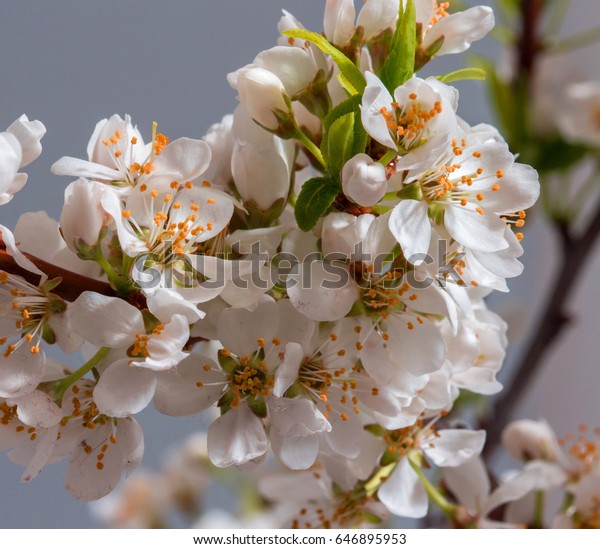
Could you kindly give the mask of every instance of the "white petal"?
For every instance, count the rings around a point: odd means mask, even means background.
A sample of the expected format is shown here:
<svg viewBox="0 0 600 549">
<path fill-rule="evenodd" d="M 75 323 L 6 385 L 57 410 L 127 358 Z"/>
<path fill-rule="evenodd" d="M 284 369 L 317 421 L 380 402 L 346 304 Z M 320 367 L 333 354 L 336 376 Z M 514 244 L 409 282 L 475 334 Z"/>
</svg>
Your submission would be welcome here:
<svg viewBox="0 0 600 549">
<path fill-rule="evenodd" d="M 197 354 L 191 354 L 174 368 L 156 375 L 157 383 L 154 399 L 154 405 L 160 413 L 171 416 L 182 416 L 193 415 L 207 408 L 217 401 L 226 387 L 227 379 L 225 375 L 211 359 Z M 211 367 L 205 370 L 204 366 Z M 201 386 L 196 385 L 200 382 Z"/>
<path fill-rule="evenodd" d="M 417 264 L 421 263 L 424 259 L 429 249 L 431 238 L 431 225 L 427 213 L 427 203 L 415 200 L 402 200 L 394 209 L 389 218 L 389 228 L 392 233 L 402 248 L 404 255 L 410 263 Z"/>
<path fill-rule="evenodd" d="M 121 418 L 138 413 L 148 405 L 154 395 L 156 384 L 156 377 L 152 371 L 128 365 L 129 359 L 123 359 L 113 364 L 103 373 L 94 390 L 94 400 L 98 407 L 99 411 L 111 417 L 117 417 Z"/>
<path fill-rule="evenodd" d="M 460 243 L 467 247 L 488 252 L 498 251 L 507 248 L 508 244 L 504 237 L 506 225 L 497 215 L 487 211 L 482 215 L 467 206 L 465 207 L 458 205 L 449 205 L 445 210 L 445 215 L 444 220 L 446 228 L 451 236 Z"/>
<path fill-rule="evenodd" d="M 155 169 L 151 175 L 152 185 L 155 178 L 165 178 L 165 182 L 169 183 L 175 180 L 182 184 L 186 182 L 197 178 L 208 168 L 211 158 L 211 150 L 208 144 L 201 140 L 185 138 L 179 138 L 169 143 L 163 150 L 160 155 L 156 156 L 154 162 Z"/>
<path fill-rule="evenodd" d="M 119 181 L 123 180 L 123 174 L 116 170 L 107 167 L 103 165 L 71 157 L 65 156 L 60 159 L 51 166 L 52 173 L 56 175 L 66 175 L 104 181 Z"/>
<path fill-rule="evenodd" d="M 246 355 L 251 356 L 258 348 L 258 341 L 261 337 L 269 344 L 275 335 L 279 319 L 276 302 L 270 298 L 265 298 L 253 311 L 242 309 L 226 309 L 220 314 L 218 322 L 218 331 L 219 339 L 223 346 L 240 357 Z"/>
<path fill-rule="evenodd" d="M 275 378 L 275 384 L 273 390 L 273 394 L 277 397 L 282 397 L 287 390 L 298 378 L 299 371 L 304 355 L 301 345 L 294 342 L 286 343 L 285 352 L 285 357 L 278 367 Z"/>
<path fill-rule="evenodd" d="M 50 428 L 42 435 L 42 439 L 38 444 L 35 453 L 33 457 L 27 466 L 21 478 L 21 482 L 28 482 L 35 478 L 41 471 L 48 461 L 53 451 L 57 441 L 59 433 L 59 425 L 55 425 Z"/>
<path fill-rule="evenodd" d="M 486 502 L 490 489 L 490 483 L 486 469 L 481 459 L 477 458 L 473 458 L 462 465 L 444 469 L 444 476 L 445 481 L 453 495 L 472 513 L 479 514 Z"/>
<path fill-rule="evenodd" d="M 460 429 L 444 429 L 438 432 L 439 436 L 424 442 L 423 448 L 427 456 L 439 467 L 455 467 L 480 454 L 485 441 L 485 431 L 472 431 Z"/>
<path fill-rule="evenodd" d="M 273 451 L 279 458 L 285 466 L 292 470 L 302 470 L 307 469 L 313 465 L 317 457 L 319 449 L 319 441 L 317 435 L 308 435 L 304 437 L 283 437 L 273 432 L 270 436 L 270 440 Z"/>
<path fill-rule="evenodd" d="M 379 500 L 394 514 L 400 516 L 414 518 L 420 518 L 426 515 L 428 507 L 427 494 L 418 476 L 411 466 L 408 458 L 403 458 L 398 464 L 388 479 L 386 480 L 377 493 Z"/>
<path fill-rule="evenodd" d="M 444 36 L 444 41 L 437 55 L 441 55 L 462 52 L 469 48 L 472 42 L 476 41 L 484 37 L 494 27 L 494 15 L 492 9 L 486 6 L 476 6 L 461 12 L 455 13 L 440 19 L 425 36 L 423 47 L 426 48 L 441 36 Z"/>
<path fill-rule="evenodd" d="M 230 410 L 211 424 L 208 431 L 208 454 L 211 461 L 218 467 L 225 467 L 244 464 L 265 454 L 267 450 L 267 438 L 261 421 L 253 413 L 245 403 L 241 403 L 238 407 Z"/>
<path fill-rule="evenodd" d="M 11 255 L 17 264 L 24 269 L 39 276 L 40 276 L 40 286 L 46 282 L 47 278 L 46 274 L 36 267 L 34 263 L 30 260 L 17 248 L 13 233 L 6 227 L 0 224 L 0 235 L 6 247 L 6 251 Z"/>
<path fill-rule="evenodd" d="M 142 316 L 139 310 L 122 299 L 114 297 L 110 297 L 87 291 L 81 294 L 70 306 L 74 329 L 88 341 L 98 346 L 117 347 L 133 343 L 136 334 L 144 334 L 145 332 Z"/>
<path fill-rule="evenodd" d="M 37 354 L 31 354 L 30 350 L 28 345 L 24 344 L 7 357 L 0 357 L 0 397 L 13 398 L 25 395 L 33 391 L 42 380 L 44 372 L 45 355 L 43 351 Z"/>
<path fill-rule="evenodd" d="M 61 410 L 50 396 L 40 391 L 36 390 L 29 394 L 14 400 L 17 405 L 17 413 L 20 420 L 27 425 L 42 428 L 48 428 L 56 424 L 62 420 L 63 414 Z"/>
<path fill-rule="evenodd" d="M 390 149 L 397 150 L 397 146 L 391 137 L 386 121 L 380 111 L 384 107 L 390 112 L 392 108 L 391 105 L 393 98 L 378 77 L 372 73 L 367 71 L 365 74 L 367 85 L 364 92 L 361 107 L 361 117 L 364 128 L 370 136 L 383 145 L 389 147 Z"/>
<path fill-rule="evenodd" d="M 352 279 L 345 265 L 340 262 L 334 262 L 325 264 L 321 261 L 312 261 L 301 264 L 299 273 L 291 276 L 288 291 L 289 298 L 298 311 L 314 320 L 323 321 L 332 321 L 341 319 L 350 311 L 355 301 L 359 298 L 360 294 L 358 287 Z"/>
<path fill-rule="evenodd" d="M 29 121 L 27 116 L 24 114 L 16 120 L 7 128 L 7 132 L 12 133 L 18 140 L 21 146 L 22 152 L 21 167 L 24 167 L 36 159 L 41 154 L 42 148 L 40 141 L 47 131 L 43 123 L 37 120 Z"/>
</svg>

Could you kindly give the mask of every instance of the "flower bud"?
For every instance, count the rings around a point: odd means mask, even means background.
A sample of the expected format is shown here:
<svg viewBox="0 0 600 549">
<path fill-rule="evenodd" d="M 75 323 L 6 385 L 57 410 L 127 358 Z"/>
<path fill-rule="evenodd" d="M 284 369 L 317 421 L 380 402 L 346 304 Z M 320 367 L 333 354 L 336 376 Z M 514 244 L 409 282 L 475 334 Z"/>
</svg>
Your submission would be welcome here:
<svg viewBox="0 0 600 549">
<path fill-rule="evenodd" d="M 526 419 L 512 422 L 504 429 L 502 436 L 502 444 L 512 457 L 520 461 L 526 461 L 536 459 L 554 461 L 556 457 L 556 451 L 557 445 L 554 433 L 545 421 L 535 421 Z"/>
<path fill-rule="evenodd" d="M 80 178 L 69 185 L 65 191 L 65 201 L 60 220 L 60 229 L 67 246 L 83 259 L 91 259 L 92 249 L 97 243 L 107 217 L 101 204 L 101 197 L 107 188 L 101 184 Z"/>
<path fill-rule="evenodd" d="M 324 27 L 325 35 L 329 41 L 337 46 L 342 47 L 350 41 L 355 31 L 354 23 L 356 14 L 353 0 L 327 0 L 324 15 Z"/>
<path fill-rule="evenodd" d="M 356 203 L 363 206 L 370 206 L 376 204 L 385 194 L 387 183 L 386 170 L 384 166 L 375 161 L 365 154 L 358 154 L 346 162 L 342 170 L 342 186 L 344 194 Z"/>
<path fill-rule="evenodd" d="M 229 76 L 230 83 L 238 88 L 240 101 L 245 107 L 251 118 L 266 129 L 278 134 L 282 132 L 286 133 L 293 130 L 295 134 L 294 116 L 289 98 L 282 82 L 276 75 L 269 71 L 261 68 L 244 68 Z"/>
</svg>

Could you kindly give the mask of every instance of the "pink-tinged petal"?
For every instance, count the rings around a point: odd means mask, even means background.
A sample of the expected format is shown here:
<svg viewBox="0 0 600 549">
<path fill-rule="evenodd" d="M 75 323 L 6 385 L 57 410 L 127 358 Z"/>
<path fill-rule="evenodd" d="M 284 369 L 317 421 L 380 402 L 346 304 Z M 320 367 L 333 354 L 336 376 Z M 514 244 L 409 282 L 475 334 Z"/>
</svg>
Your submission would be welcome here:
<svg viewBox="0 0 600 549">
<path fill-rule="evenodd" d="M 389 218 L 389 229 L 401 247 L 404 255 L 410 263 L 417 264 L 422 263 L 425 257 L 428 252 L 431 239 L 431 224 L 427 214 L 427 203 L 415 200 L 403 200 L 392 211 Z"/>
<path fill-rule="evenodd" d="M 446 207 L 444 221 L 449 234 L 460 243 L 469 248 L 486 252 L 492 252 L 502 250 L 508 247 L 508 243 L 504 237 L 506 225 L 496 214 L 485 210 L 482 215 L 470 207 L 452 204 Z"/>
<path fill-rule="evenodd" d="M 191 354 L 175 368 L 164 372 L 156 373 L 157 384 L 154 399 L 154 406 L 160 413 L 171 416 L 183 416 L 194 415 L 209 407 L 218 400 L 224 391 L 228 380 L 225 375 L 211 359 L 197 354 Z"/>
<path fill-rule="evenodd" d="M 218 321 L 218 333 L 219 339 L 223 346 L 240 357 L 246 355 L 251 356 L 258 348 L 258 340 L 262 338 L 266 343 L 270 343 L 275 335 L 279 321 L 277 303 L 271 298 L 265 297 L 254 310 L 228 308 L 220 314 Z"/>
<path fill-rule="evenodd" d="M 51 166 L 52 173 L 60 176 L 65 175 L 103 181 L 123 181 L 123 175 L 118 171 L 110 168 L 106 166 L 68 156 L 64 156 Z"/>
<path fill-rule="evenodd" d="M 367 85 L 364 92 L 361 107 L 361 119 L 364 128 L 370 136 L 383 145 L 389 147 L 390 149 L 397 150 L 397 146 L 390 135 L 386 120 L 382 114 L 381 108 L 385 108 L 389 112 L 391 112 L 393 99 L 389 92 L 377 76 L 372 73 L 367 71 L 365 74 Z"/>
<path fill-rule="evenodd" d="M 111 365 L 101 376 L 93 392 L 94 400 L 100 412 L 109 416 L 123 418 L 140 412 L 149 404 L 154 395 L 156 384 L 156 377 L 154 373 L 145 369 L 128 365 L 129 359 L 123 359 Z"/>
<path fill-rule="evenodd" d="M 43 351 L 37 354 L 32 354 L 28 345 L 24 344 L 7 357 L 0 356 L 0 397 L 13 398 L 23 396 L 33 391 L 42 380 L 44 372 L 45 355 Z"/>
<path fill-rule="evenodd" d="M 314 320 L 323 321 L 334 321 L 343 318 L 351 309 L 354 303 L 360 296 L 358 287 L 351 277 L 346 266 L 340 262 L 325 263 L 320 260 L 299 264 L 300 273 L 290 276 L 288 291 L 289 299 L 299 312 Z"/>
<path fill-rule="evenodd" d="M 485 440 L 485 431 L 472 431 L 460 429 L 444 429 L 438 432 L 439 436 L 423 442 L 423 449 L 428 457 L 439 467 L 456 467 L 477 456 L 481 453 Z"/>
<path fill-rule="evenodd" d="M 411 466 L 408 458 L 403 458 L 398 464 L 390 476 L 379 489 L 377 493 L 379 499 L 387 508 L 393 514 L 400 516 L 412 518 L 420 518 L 426 515 L 428 507 L 427 494 L 418 476 Z"/>
<path fill-rule="evenodd" d="M 208 455 L 213 464 L 219 467 L 228 467 L 232 465 L 241 465 L 257 458 L 265 454 L 267 450 L 267 437 L 262 423 L 243 401 L 238 407 L 230 410 L 211 424 L 208 431 Z"/>
<path fill-rule="evenodd" d="M 47 275 L 37 268 L 33 262 L 26 257 L 17 247 L 13 233 L 6 227 L 0 224 L 0 235 L 6 247 L 6 251 L 11 255 L 17 264 L 24 269 L 36 275 L 40 276 L 40 285 L 44 284 L 47 279 Z"/>
<path fill-rule="evenodd" d="M 53 426 L 60 422 L 63 418 L 63 414 L 61 410 L 50 396 L 40 391 L 33 391 L 33 392 L 13 400 L 12 403 L 17 405 L 17 414 L 19 418 L 24 424 L 38 428 L 48 428 Z"/>
<path fill-rule="evenodd" d="M 144 323 L 140 311 L 122 299 L 118 298 L 105 296 L 94 292 L 85 291 L 70 306 L 74 330 L 91 343 L 98 346 L 117 347 L 133 343 L 136 334 L 145 334 Z"/>
<path fill-rule="evenodd" d="M 457 467 L 446 468 L 444 471 L 444 479 L 449 489 L 462 505 L 466 507 L 471 513 L 478 514 L 481 512 L 487 500 L 490 489 L 490 483 L 486 469 L 481 459 L 474 458 Z"/>
<path fill-rule="evenodd" d="M 59 434 L 59 425 L 54 425 L 45 432 L 37 445 L 35 453 L 22 475 L 21 482 L 28 482 L 34 479 L 41 471 L 48 461 L 55 447 Z"/>
<path fill-rule="evenodd" d="M 439 19 L 426 34 L 423 43 L 423 47 L 426 48 L 442 36 L 444 36 L 444 41 L 437 55 L 441 55 L 455 53 L 460 53 L 468 49 L 472 42 L 479 40 L 488 34 L 494 26 L 494 17 L 493 10 L 486 6 L 476 6 L 461 12 L 455 13 L 443 18 Z"/>
<path fill-rule="evenodd" d="M 285 348 L 285 357 L 278 367 L 275 377 L 275 384 L 273 390 L 273 394 L 277 397 L 282 397 L 287 390 L 298 378 L 299 369 L 304 357 L 302 346 L 294 342 L 289 342 Z"/>
</svg>

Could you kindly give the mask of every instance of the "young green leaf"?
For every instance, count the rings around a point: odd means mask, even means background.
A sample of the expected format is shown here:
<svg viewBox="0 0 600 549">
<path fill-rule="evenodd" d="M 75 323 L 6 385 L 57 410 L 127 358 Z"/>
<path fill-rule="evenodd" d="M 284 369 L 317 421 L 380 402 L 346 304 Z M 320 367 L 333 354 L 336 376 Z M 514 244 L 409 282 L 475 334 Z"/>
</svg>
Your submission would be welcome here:
<svg viewBox="0 0 600 549">
<path fill-rule="evenodd" d="M 403 9 L 403 1 L 400 2 L 400 11 L 397 26 L 392 41 L 390 52 L 381 72 L 381 80 L 391 93 L 399 86 L 413 76 L 414 71 L 415 55 L 417 43 L 416 38 L 416 13 L 414 0 L 408 0 L 405 9 Z"/>
<path fill-rule="evenodd" d="M 461 80 L 485 80 L 486 76 L 486 71 L 480 68 L 471 67 L 457 70 L 449 73 L 443 76 L 437 77 L 439 81 L 447 84 L 453 82 Z"/>
<path fill-rule="evenodd" d="M 305 182 L 297 199 L 295 209 L 295 215 L 299 228 L 305 232 L 310 230 L 315 226 L 317 222 L 327 211 L 340 191 L 339 184 L 328 178 L 318 177 L 309 180 Z"/>
<path fill-rule="evenodd" d="M 314 44 L 325 53 L 331 56 L 338 67 L 342 76 L 342 80 L 343 84 L 351 94 L 362 93 L 366 86 L 366 82 L 364 77 L 354 63 L 324 37 L 322 35 L 303 29 L 291 29 L 283 32 L 285 36 L 306 40 Z"/>
<path fill-rule="evenodd" d="M 354 130 L 355 114 L 351 112 L 340 117 L 331 124 L 323 141 L 322 151 L 327 163 L 328 170 L 332 178 L 336 179 L 343 166 L 352 155 L 354 135 Z"/>
</svg>

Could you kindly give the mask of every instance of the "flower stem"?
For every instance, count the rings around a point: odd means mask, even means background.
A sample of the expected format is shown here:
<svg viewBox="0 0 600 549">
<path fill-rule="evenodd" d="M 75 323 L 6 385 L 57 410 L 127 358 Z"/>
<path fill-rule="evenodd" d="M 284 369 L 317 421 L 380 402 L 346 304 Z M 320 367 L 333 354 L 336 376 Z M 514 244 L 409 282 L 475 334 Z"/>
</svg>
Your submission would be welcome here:
<svg viewBox="0 0 600 549">
<path fill-rule="evenodd" d="M 384 166 L 386 166 L 393 160 L 398 156 L 398 152 L 394 150 L 389 150 L 383 157 L 378 160 L 378 162 Z"/>
<path fill-rule="evenodd" d="M 60 403 L 66 390 L 72 385 L 80 379 L 87 373 L 97 366 L 102 359 L 106 356 L 111 349 L 107 347 L 103 347 L 98 350 L 94 356 L 78 369 L 59 381 L 55 382 L 54 389 L 55 400 Z"/>
<path fill-rule="evenodd" d="M 398 463 L 394 462 L 384 466 L 378 470 L 364 486 L 367 495 L 371 496 L 376 493 L 376 492 L 384 481 L 386 480 L 393 471 Z"/>
<path fill-rule="evenodd" d="M 457 506 L 449 502 L 431 482 L 427 478 L 419 466 L 409 458 L 409 463 L 418 476 L 422 483 L 431 501 L 437 505 L 446 516 L 453 517 Z"/>
<path fill-rule="evenodd" d="M 325 169 L 327 168 L 326 163 L 322 155 L 320 150 L 312 140 L 298 127 L 296 134 L 294 137 L 304 145 L 305 147 L 314 157 L 321 165 Z"/>
</svg>

